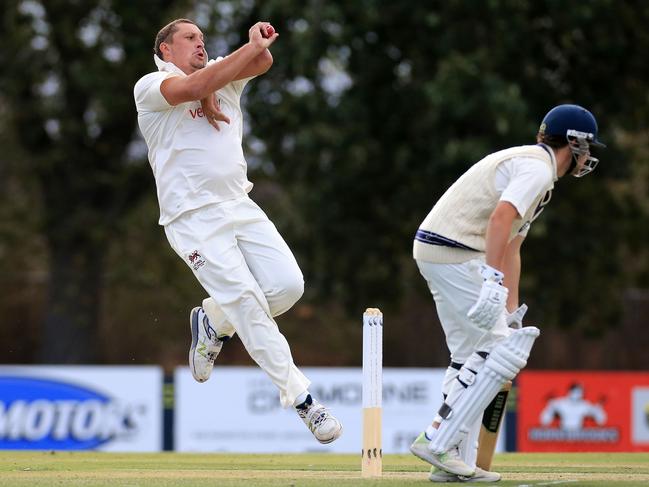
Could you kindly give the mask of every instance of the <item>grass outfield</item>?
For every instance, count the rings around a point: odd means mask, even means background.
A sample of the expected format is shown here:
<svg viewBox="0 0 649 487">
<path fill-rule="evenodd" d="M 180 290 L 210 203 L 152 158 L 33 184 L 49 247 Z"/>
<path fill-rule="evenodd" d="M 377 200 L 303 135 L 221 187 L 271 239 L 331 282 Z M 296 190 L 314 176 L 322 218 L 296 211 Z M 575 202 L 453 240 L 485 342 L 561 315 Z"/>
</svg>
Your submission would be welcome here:
<svg viewBox="0 0 649 487">
<path fill-rule="evenodd" d="M 194 486 L 199 487 L 216 486 L 221 487 L 284 486 L 288 487 L 311 486 L 393 486 L 432 485 L 427 478 L 428 469 L 426 464 L 410 455 L 389 455 L 384 458 L 384 476 L 380 479 L 361 479 L 360 474 L 360 459 L 353 455 L 314 454 L 280 455 L 184 454 L 175 453 L 121 454 L 98 452 L 34 452 L 0 451 L 0 486 L 28 486 L 32 487 L 69 486 L 154 487 Z M 496 485 L 502 486 L 649 486 L 649 453 L 523 454 L 499 454 L 494 461 L 494 469 L 503 474 L 503 480 Z"/>
</svg>

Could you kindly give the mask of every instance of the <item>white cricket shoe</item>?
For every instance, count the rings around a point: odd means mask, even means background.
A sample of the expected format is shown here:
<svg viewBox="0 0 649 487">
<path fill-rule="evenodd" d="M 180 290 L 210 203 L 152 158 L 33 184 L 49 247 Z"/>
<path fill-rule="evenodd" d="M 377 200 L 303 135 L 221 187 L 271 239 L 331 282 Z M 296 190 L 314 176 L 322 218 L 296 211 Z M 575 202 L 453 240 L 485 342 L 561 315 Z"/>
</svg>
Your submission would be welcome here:
<svg viewBox="0 0 649 487">
<path fill-rule="evenodd" d="M 496 482 L 501 480 L 501 474 L 495 472 L 487 471 L 477 467 L 473 476 L 469 477 L 452 474 L 433 466 L 430 471 L 429 480 L 433 482 L 443 483 L 450 482 L 481 482 L 479 483 Z"/>
<path fill-rule="evenodd" d="M 295 408 L 298 414 L 317 440 L 324 445 L 332 442 L 340 436 L 342 432 L 342 425 L 339 420 L 332 415 L 327 408 L 309 396 L 306 401 L 311 400 L 311 403 L 304 406 L 299 406 Z"/>
<path fill-rule="evenodd" d="M 229 337 L 224 337 L 218 338 L 216 332 L 212 327 L 208 318 L 204 311 L 201 307 L 195 307 L 190 314 L 190 324 L 192 339 L 191 346 L 189 352 L 189 364 L 192 375 L 195 380 L 202 383 L 208 380 L 212 371 L 215 360 L 222 348 L 223 344 Z"/>
<path fill-rule="evenodd" d="M 461 458 L 457 446 L 453 447 L 449 450 L 440 454 L 436 454 L 431 451 L 429 447 L 430 440 L 426 436 L 425 432 L 422 432 L 415 440 L 410 447 L 410 451 L 419 458 L 442 470 L 455 475 L 470 477 L 474 474 L 475 470 L 465 463 Z"/>
</svg>

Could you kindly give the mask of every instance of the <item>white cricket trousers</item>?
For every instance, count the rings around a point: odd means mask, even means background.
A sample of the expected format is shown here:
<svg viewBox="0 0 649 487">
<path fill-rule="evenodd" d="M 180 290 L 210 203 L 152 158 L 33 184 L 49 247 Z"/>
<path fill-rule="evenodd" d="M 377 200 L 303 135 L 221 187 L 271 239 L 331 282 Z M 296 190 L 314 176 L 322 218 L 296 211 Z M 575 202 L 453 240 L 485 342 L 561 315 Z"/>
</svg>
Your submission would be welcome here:
<svg viewBox="0 0 649 487">
<path fill-rule="evenodd" d="M 493 329 L 486 332 L 478 327 L 467 317 L 467 313 L 478 300 L 483 282 L 483 279 L 479 272 L 480 264 L 485 263 L 480 259 L 474 259 L 463 263 L 455 264 L 445 264 L 433 263 L 417 260 L 417 264 L 422 275 L 426 281 L 435 301 L 438 315 L 445 334 L 447 345 L 453 361 L 464 364 L 474 351 L 490 352 L 497 343 L 509 335 L 511 331 L 507 326 L 505 313 L 501 315 Z"/>
<path fill-rule="evenodd" d="M 171 246 L 190 268 L 209 296 L 202 304 L 218 335 L 231 335 L 236 331 L 250 356 L 267 374 L 280 391 L 280 400 L 283 407 L 290 407 L 297 396 L 308 390 L 310 382 L 295 366 L 289 346 L 273 318 L 289 309 L 303 295 L 304 285 L 303 276 L 290 249 L 266 214 L 247 196 L 204 207 L 184 213 L 165 226 L 165 232 Z"/>
</svg>

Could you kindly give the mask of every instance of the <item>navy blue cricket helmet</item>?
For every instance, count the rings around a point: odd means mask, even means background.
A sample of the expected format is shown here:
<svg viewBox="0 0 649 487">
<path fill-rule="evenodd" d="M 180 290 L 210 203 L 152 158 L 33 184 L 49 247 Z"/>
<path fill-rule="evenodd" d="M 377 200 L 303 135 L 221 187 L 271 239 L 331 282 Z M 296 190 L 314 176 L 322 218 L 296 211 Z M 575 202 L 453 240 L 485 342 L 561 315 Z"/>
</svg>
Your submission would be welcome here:
<svg viewBox="0 0 649 487">
<path fill-rule="evenodd" d="M 581 177 L 591 172 L 598 164 L 598 159 L 590 155 L 590 146 L 605 148 L 605 144 L 598 140 L 598 125 L 592 113 L 579 105 L 569 104 L 563 104 L 555 107 L 546 114 L 539 129 L 540 135 L 565 137 L 569 144 L 574 157 L 573 165 L 568 172 L 576 177 Z M 578 156 L 588 154 L 585 163 L 575 170 Z"/>
<path fill-rule="evenodd" d="M 546 114 L 541 124 L 539 131 L 542 135 L 557 136 L 582 136 L 592 146 L 607 147 L 597 139 L 598 133 L 598 125 L 592 113 L 586 109 L 578 105 L 570 104 L 563 104 L 555 107 Z M 579 132 L 582 134 L 570 134 L 567 132 Z"/>
</svg>

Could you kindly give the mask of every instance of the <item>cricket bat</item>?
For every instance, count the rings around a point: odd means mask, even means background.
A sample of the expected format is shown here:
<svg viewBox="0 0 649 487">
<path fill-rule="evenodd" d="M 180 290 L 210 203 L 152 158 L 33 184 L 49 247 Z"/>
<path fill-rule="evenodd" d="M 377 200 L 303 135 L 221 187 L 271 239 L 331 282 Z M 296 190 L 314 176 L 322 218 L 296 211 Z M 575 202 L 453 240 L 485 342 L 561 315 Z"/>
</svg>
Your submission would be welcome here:
<svg viewBox="0 0 649 487">
<path fill-rule="evenodd" d="M 502 388 L 484 411 L 479 436 L 479 443 L 476 463 L 478 467 L 488 471 L 491 469 L 492 462 L 496 446 L 501 423 L 505 414 L 507 399 L 513 383 L 509 381 L 504 384 Z"/>
</svg>

